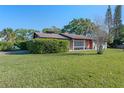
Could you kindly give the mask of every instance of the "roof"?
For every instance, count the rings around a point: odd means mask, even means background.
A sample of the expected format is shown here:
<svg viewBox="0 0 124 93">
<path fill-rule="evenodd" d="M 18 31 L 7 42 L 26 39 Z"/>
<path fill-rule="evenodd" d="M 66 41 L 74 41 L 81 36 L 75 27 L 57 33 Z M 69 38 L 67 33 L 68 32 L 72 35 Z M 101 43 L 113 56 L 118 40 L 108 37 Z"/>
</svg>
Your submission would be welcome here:
<svg viewBox="0 0 124 93">
<path fill-rule="evenodd" d="M 60 35 L 67 37 L 71 39 L 91 39 L 93 38 L 82 35 L 79 35 L 73 34 L 64 33 Z"/>
<path fill-rule="evenodd" d="M 33 34 L 37 35 L 38 38 L 49 38 L 62 39 L 79 39 L 77 40 L 86 39 L 91 39 L 93 38 L 82 35 L 71 34 L 65 33 L 58 34 L 52 33 L 46 33 L 40 32 L 36 32 Z"/>
<path fill-rule="evenodd" d="M 67 37 L 65 37 L 59 34 L 52 33 L 48 33 L 38 32 L 33 33 L 38 36 L 40 38 L 49 38 L 62 39 L 67 39 Z"/>
</svg>

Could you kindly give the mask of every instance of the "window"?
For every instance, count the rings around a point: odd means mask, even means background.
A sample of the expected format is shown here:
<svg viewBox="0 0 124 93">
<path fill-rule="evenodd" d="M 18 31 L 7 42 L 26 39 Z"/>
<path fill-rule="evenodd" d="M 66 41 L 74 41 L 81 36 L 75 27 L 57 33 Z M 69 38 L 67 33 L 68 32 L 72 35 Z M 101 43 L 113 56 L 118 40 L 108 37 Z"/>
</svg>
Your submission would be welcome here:
<svg viewBox="0 0 124 93">
<path fill-rule="evenodd" d="M 84 41 L 82 40 L 74 40 L 74 46 L 84 46 Z"/>
<path fill-rule="evenodd" d="M 85 48 L 84 44 L 84 40 L 74 40 L 74 49 L 77 50 L 84 49 Z"/>
</svg>

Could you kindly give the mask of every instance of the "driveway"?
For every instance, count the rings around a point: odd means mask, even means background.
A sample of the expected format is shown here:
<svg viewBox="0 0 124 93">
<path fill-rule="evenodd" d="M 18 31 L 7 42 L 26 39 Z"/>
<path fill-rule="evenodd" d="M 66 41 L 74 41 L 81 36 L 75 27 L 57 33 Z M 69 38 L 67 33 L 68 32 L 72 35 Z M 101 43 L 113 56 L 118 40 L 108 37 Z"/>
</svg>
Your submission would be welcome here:
<svg viewBox="0 0 124 93">
<path fill-rule="evenodd" d="M 25 50 L 19 50 L 15 51 L 0 51 L 0 54 L 29 54 L 29 51 Z"/>
</svg>

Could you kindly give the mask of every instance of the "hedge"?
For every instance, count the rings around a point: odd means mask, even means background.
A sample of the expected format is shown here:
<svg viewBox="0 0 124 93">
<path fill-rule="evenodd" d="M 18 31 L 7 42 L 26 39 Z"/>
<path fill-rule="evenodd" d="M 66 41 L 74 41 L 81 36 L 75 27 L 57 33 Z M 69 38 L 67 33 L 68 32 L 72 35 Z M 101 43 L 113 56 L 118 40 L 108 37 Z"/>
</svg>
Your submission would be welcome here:
<svg viewBox="0 0 124 93">
<path fill-rule="evenodd" d="M 0 51 L 4 51 L 13 50 L 14 43 L 10 42 L 0 42 Z"/>
<path fill-rule="evenodd" d="M 17 41 L 19 42 L 15 42 L 14 45 L 15 46 L 16 46 L 21 50 L 27 50 L 27 41 Z"/>
<path fill-rule="evenodd" d="M 34 39 L 32 40 L 27 42 L 27 49 L 32 53 L 38 54 L 47 53 L 55 53 L 64 52 L 68 51 L 69 48 L 68 47 L 69 43 L 68 40 L 64 40 L 52 39 L 44 39 L 36 38 L 38 39 Z"/>
</svg>

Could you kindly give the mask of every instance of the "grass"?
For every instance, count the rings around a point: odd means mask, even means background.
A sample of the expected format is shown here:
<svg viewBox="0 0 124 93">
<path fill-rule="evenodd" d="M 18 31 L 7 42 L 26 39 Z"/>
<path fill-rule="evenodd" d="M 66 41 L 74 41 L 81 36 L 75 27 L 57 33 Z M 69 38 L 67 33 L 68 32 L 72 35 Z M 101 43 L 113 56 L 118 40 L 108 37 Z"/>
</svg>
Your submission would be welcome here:
<svg viewBox="0 0 124 93">
<path fill-rule="evenodd" d="M 124 51 L 117 49 L 109 49 L 102 55 L 96 55 L 94 51 L 85 51 L 73 53 L 74 52 L 59 54 L 45 54 L 41 55 L 37 54 L 33 55 L 34 54 L 18 55 L 0 55 L 0 87 L 53 87 L 61 87 L 68 88 L 66 87 L 72 88 L 74 87 L 79 88 L 77 87 L 86 88 L 91 88 L 96 87 L 94 88 L 103 87 L 111 87 L 115 88 L 120 87 L 124 87 Z"/>
</svg>

